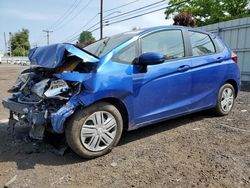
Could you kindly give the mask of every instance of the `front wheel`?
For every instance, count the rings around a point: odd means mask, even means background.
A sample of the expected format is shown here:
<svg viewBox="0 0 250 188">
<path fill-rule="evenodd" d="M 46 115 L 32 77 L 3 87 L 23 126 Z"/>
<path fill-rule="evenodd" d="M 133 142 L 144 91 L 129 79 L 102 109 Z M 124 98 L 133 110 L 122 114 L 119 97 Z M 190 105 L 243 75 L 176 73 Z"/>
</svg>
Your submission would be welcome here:
<svg viewBox="0 0 250 188">
<path fill-rule="evenodd" d="M 232 109 L 234 104 L 236 95 L 235 94 L 235 90 L 233 86 L 231 84 L 227 83 L 221 87 L 219 91 L 217 100 L 217 104 L 214 110 L 215 110 L 216 114 L 221 116 L 228 115 Z"/>
<path fill-rule="evenodd" d="M 120 113 L 116 107 L 108 103 L 104 102 L 100 102 L 92 105 L 86 108 L 77 111 L 67 123 L 65 133 L 68 144 L 72 149 L 75 152 L 79 155 L 85 158 L 93 158 L 98 157 L 107 153 L 112 150 L 113 147 L 116 146 L 120 139 L 122 132 L 123 126 L 123 122 L 122 117 Z"/>
</svg>

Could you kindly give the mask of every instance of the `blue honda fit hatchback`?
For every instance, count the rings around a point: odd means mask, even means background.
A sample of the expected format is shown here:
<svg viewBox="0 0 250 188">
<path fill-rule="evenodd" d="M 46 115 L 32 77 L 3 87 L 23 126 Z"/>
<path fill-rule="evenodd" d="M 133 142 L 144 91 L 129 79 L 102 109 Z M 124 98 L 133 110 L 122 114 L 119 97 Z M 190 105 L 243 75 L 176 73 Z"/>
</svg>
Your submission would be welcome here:
<svg viewBox="0 0 250 188">
<path fill-rule="evenodd" d="M 18 78 L 16 84 L 8 91 L 13 93 L 12 97 L 3 101 L 3 105 L 10 110 L 9 126 L 14 127 L 16 122 L 29 124 L 31 128 L 29 133 L 32 138 L 42 139 L 44 131 L 50 131 L 56 133 L 65 133 L 68 144 L 79 155 L 86 158 L 92 158 L 107 154 L 118 142 L 124 129 L 131 130 L 182 115 L 207 109 L 212 109 L 219 115 L 226 115 L 231 111 L 240 86 L 240 75 L 237 63 L 237 56 L 225 45 L 223 41 L 213 34 L 191 28 L 174 26 L 163 26 L 128 32 L 105 38 L 81 49 L 71 44 L 57 44 L 31 49 L 29 56 L 32 66 L 22 72 Z"/>
</svg>

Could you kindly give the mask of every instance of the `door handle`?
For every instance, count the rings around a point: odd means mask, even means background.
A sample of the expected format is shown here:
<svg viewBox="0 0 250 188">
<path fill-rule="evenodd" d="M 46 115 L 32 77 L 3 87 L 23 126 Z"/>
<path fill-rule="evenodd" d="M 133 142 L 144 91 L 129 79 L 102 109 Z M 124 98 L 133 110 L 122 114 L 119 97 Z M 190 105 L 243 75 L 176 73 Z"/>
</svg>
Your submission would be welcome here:
<svg viewBox="0 0 250 188">
<path fill-rule="evenodd" d="M 181 66 L 177 69 L 179 73 L 180 72 L 184 72 L 190 69 L 190 66 L 186 65 L 183 65 Z"/>
<path fill-rule="evenodd" d="M 222 62 L 223 61 L 223 57 L 218 57 L 216 60 L 216 62 Z"/>
</svg>

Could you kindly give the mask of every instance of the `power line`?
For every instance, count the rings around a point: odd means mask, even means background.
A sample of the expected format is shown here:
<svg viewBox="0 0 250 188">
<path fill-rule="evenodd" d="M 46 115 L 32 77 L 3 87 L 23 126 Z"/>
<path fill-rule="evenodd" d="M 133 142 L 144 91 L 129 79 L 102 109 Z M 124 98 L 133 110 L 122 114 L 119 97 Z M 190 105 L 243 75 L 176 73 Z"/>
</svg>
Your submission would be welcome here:
<svg viewBox="0 0 250 188">
<path fill-rule="evenodd" d="M 135 15 L 136 14 L 143 13 L 145 12 L 153 9 L 153 10 L 159 7 L 167 6 L 164 4 L 156 4 L 158 5 L 153 5 L 149 7 L 141 9 L 141 10 L 134 11 L 129 13 L 129 14 L 121 16 L 120 15 L 116 15 L 118 16 L 111 19 L 109 17 L 106 22 L 106 19 L 105 22 L 106 23 L 117 20 L 118 19 L 124 18 Z"/>
<path fill-rule="evenodd" d="M 177 3 L 175 4 L 170 6 L 166 6 L 155 10 L 151 11 L 145 13 L 130 17 L 124 19 L 120 19 L 120 20 L 108 23 L 107 23 L 103 26 L 106 26 L 113 25 L 113 24 L 129 20 L 139 17 L 149 14 L 162 10 L 163 10 L 165 9 L 173 6 L 182 4 L 187 2 L 189 0 L 184 1 L 179 3 Z"/>
<path fill-rule="evenodd" d="M 67 42 L 72 42 L 78 39 L 79 35 L 76 36 L 66 41 Z M 98 27 L 92 30 L 88 30 L 90 33 L 91 31 L 91 33 L 100 29 L 100 27 Z"/>
<path fill-rule="evenodd" d="M 72 41 L 72 39 L 74 39 L 78 38 L 78 37 L 81 33 L 83 29 L 84 28 L 96 17 L 101 13 L 97 13 L 97 15 L 96 15 L 88 22 L 89 23 L 84 26 L 79 30 L 81 32 L 77 34 L 76 33 L 78 32 L 76 32 L 65 40 L 67 42 L 68 41 Z M 92 31 L 91 29 L 100 24 L 100 21 L 98 22 L 86 29 L 83 30 L 86 31 L 93 32 L 93 29 Z M 94 29 L 95 32 L 97 30 L 95 29 Z M 97 28 L 100 29 L 100 27 Z M 68 39 L 69 38 L 71 39 Z"/>
<path fill-rule="evenodd" d="M 81 2 L 81 0 L 75 0 L 71 6 L 67 10 L 64 14 L 63 16 L 62 16 L 58 19 L 57 20 L 50 28 L 52 28 L 55 24 L 55 29 L 54 27 L 55 31 L 56 31 L 60 29 L 65 25 L 67 24 L 65 22 L 62 26 L 61 24 L 65 21 L 63 20 L 66 16 L 70 16 L 72 13 L 75 7 L 79 5 Z M 83 10 L 90 4 L 92 0 L 89 0 L 85 6 L 81 9 L 80 8 L 80 12 L 79 10 L 78 13 L 73 16 L 73 18 L 72 19 L 77 16 L 77 15 L 78 14 Z M 56 26 L 57 21 L 58 23 Z M 69 19 L 68 21 L 70 21 Z M 66 19 L 67 21 L 67 18 Z"/>
<path fill-rule="evenodd" d="M 120 14 L 116 16 L 113 16 L 108 18 L 109 20 L 113 18 L 115 18 L 126 15 L 131 13 L 135 13 L 135 11 L 143 10 L 143 9 L 154 6 L 155 5 L 165 2 L 167 0 L 162 0 L 158 1 L 154 3 L 149 4 L 145 6 L 143 6 L 139 8 L 134 9 L 130 11 L 128 11 L 124 13 Z"/>
<path fill-rule="evenodd" d="M 105 12 L 109 12 L 113 10 L 114 10 L 127 6 L 136 2 L 140 0 L 134 0 L 134 1 L 121 5 L 117 7 L 114 7 L 114 8 L 103 11 L 105 14 Z M 101 25 L 101 19 L 102 21 L 105 19 L 102 19 L 106 17 L 104 16 L 105 17 L 101 16 L 101 13 L 99 13 L 100 15 L 100 21 L 97 23 L 93 25 L 84 31 L 88 31 L 97 25 L 100 24 L 100 29 L 102 24 L 103 25 L 102 23 Z M 72 35 L 69 37 L 70 39 L 67 40 L 66 38 L 66 42 L 67 41 L 71 40 L 73 38 L 74 40 L 77 35 L 77 38 L 79 34 L 78 33 L 75 37 L 74 35 L 76 34 L 74 34 Z M 101 37 L 99 38 L 102 38 L 101 34 L 102 28 L 100 31 L 100 35 Z M 79 30 L 81 30 L 86 26 L 84 26 Z M 70 37 L 73 36 L 72 37 L 71 39 Z M 102 12 L 101 10 L 100 12 Z M 102 5 L 102 2 L 101 3 Z M 102 10 L 102 7 L 101 8 Z"/>
<path fill-rule="evenodd" d="M 68 16 L 73 12 L 74 8 L 78 6 L 80 4 L 81 0 L 75 0 L 71 5 L 64 13 L 64 14 L 57 19 L 52 26 L 51 26 L 47 29 L 52 29 L 55 25 L 56 27 L 61 24 L 59 23 L 62 22 L 63 22 L 64 18 Z"/>
<path fill-rule="evenodd" d="M 62 25 L 57 27 L 57 28 L 54 29 L 56 30 L 60 30 L 62 28 L 76 17 L 80 15 L 83 11 L 83 10 L 87 8 L 93 0 L 89 0 L 85 5 L 86 6 L 84 6 L 80 9 L 79 10 L 76 14 L 72 15 L 74 16 L 70 18 L 71 17 L 68 17 L 69 19 L 62 20 L 64 21 L 64 25 L 63 23 Z"/>
<path fill-rule="evenodd" d="M 86 24 L 79 29 L 80 30 L 82 31 L 85 27 L 91 23 L 99 14 L 98 12 L 97 14 L 90 19 Z M 77 32 L 74 32 L 74 33 L 65 39 L 64 41 L 68 41 L 69 40 L 77 34 L 78 36 Z"/>
<path fill-rule="evenodd" d="M 108 23 L 105 24 L 104 27 L 112 25 L 117 23 L 122 22 L 133 19 L 139 17 L 149 14 L 160 11 L 161 10 L 165 10 L 163 9 L 169 8 L 173 6 L 179 5 L 185 3 L 189 1 L 190 0 L 187 0 L 174 4 L 162 7 L 162 8 L 157 9 L 144 13 L 133 16 L 126 18 L 115 21 Z M 151 6 L 156 5 L 155 3 L 159 3 L 164 1 L 166 0 L 163 0 L 156 2 L 152 4 L 148 5 L 144 6 L 147 7 L 149 7 L 151 5 Z M 70 42 L 76 40 L 78 38 L 79 34 L 77 36 L 73 37 L 69 40 L 68 41 Z M 97 23 L 93 25 L 85 31 L 88 31 L 100 23 L 99 21 L 98 23 Z M 96 28 L 90 31 L 91 32 L 95 31 L 101 28 L 99 27 L 97 28 Z M 137 11 L 142 9 L 143 7 L 136 9 Z M 127 11 L 130 12 L 132 11 Z M 135 11 L 134 9 L 133 11 Z"/>
<path fill-rule="evenodd" d="M 135 0 L 133 1 L 122 5 L 109 9 L 104 11 L 105 14 L 105 12 L 109 12 L 113 10 L 114 10 L 127 6 L 136 2 L 140 0 Z"/>
<path fill-rule="evenodd" d="M 83 29 L 92 22 L 100 13 L 98 13 L 93 17 L 83 26 L 78 30 L 80 31 L 84 31 L 82 30 L 87 31 L 88 31 L 93 28 L 99 24 L 101 23 L 99 22 L 98 22 L 93 25 L 87 29 Z M 76 33 L 79 31 L 75 32 L 64 40 L 65 41 L 67 41 L 71 39 L 72 38 L 76 38 L 74 37 L 80 35 Z M 118 11 L 117 11 L 110 13 L 110 14 L 103 17 L 104 18 L 105 18 L 110 15 L 114 13 L 121 13 Z"/>
<path fill-rule="evenodd" d="M 93 32 L 91 29 L 100 24 L 100 22 L 98 22 L 96 23 L 87 29 L 84 30 L 86 31 Z M 73 37 L 66 41 L 72 41 L 72 39 L 78 38 L 81 33 L 83 31 L 79 31 L 81 32 L 79 33 L 74 36 L 71 36 Z M 97 28 L 100 29 L 100 27 Z M 95 28 L 94 31 L 96 30 Z M 98 13 L 98 15 L 99 15 L 99 14 Z"/>
<path fill-rule="evenodd" d="M 125 14 L 133 13 L 137 13 L 134 11 L 138 11 L 138 10 L 142 11 L 142 9 L 147 8 L 151 6 L 153 6 L 166 1 L 167 0 L 160 0 L 162 1 L 158 1 L 154 3 L 147 5 L 143 7 L 138 8 L 124 13 L 117 16 L 127 15 Z M 102 38 L 102 27 L 101 25 L 104 25 L 100 23 L 102 22 L 100 21 L 99 22 L 93 25 L 84 31 L 88 31 L 93 28 L 97 25 L 100 24 L 100 27 L 99 26 L 100 30 L 100 38 Z M 105 19 L 104 20 L 108 20 L 112 18 L 116 18 L 116 16 L 115 16 Z M 70 39 L 69 39 L 70 41 L 73 37 L 75 39 L 76 36 L 74 36 Z M 123 6 L 127 5 L 129 3 L 122 5 Z M 111 9 L 108 10 L 114 10 L 115 8 Z M 100 18 L 100 20 L 102 20 L 104 19 Z M 77 37 L 79 35 L 78 33 Z M 131 1 L 130 4 L 132 3 Z M 134 0 L 133 2 L 135 2 Z"/>
</svg>

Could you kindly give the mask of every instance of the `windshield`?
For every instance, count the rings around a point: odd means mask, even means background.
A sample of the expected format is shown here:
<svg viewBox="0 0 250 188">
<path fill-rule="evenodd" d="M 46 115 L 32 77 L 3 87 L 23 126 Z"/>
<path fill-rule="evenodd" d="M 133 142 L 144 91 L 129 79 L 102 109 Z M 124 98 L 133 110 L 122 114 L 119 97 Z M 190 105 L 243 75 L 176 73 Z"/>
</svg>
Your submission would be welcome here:
<svg viewBox="0 0 250 188">
<path fill-rule="evenodd" d="M 84 49 L 93 54 L 97 56 L 97 57 L 101 57 L 116 47 L 130 39 L 138 33 L 139 32 L 129 32 L 127 33 L 126 33 L 115 35 L 114 36 L 105 38 L 87 46 Z"/>
</svg>

